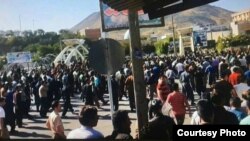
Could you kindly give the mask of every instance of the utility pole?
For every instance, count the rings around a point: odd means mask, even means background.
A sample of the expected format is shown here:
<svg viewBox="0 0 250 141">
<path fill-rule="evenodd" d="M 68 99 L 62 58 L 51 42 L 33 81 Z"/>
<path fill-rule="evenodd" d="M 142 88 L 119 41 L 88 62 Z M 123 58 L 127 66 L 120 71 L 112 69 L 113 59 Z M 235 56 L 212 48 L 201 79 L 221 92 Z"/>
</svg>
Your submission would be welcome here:
<svg viewBox="0 0 250 141">
<path fill-rule="evenodd" d="M 143 65 L 142 49 L 141 47 L 140 32 L 139 27 L 138 14 L 137 10 L 133 9 L 129 9 L 129 20 L 130 40 L 130 53 L 132 61 L 132 69 L 134 80 L 133 84 L 134 86 L 134 90 L 136 105 L 137 120 L 138 126 L 138 131 L 139 131 L 148 123 L 148 109 L 146 97 L 146 88 L 144 80 Z M 139 138 L 140 140 L 141 134 L 141 133 L 139 132 Z"/>
<path fill-rule="evenodd" d="M 213 40 L 213 36 L 212 27 L 211 25 L 213 24 L 210 24 L 210 30 L 211 36 L 211 40 Z"/>
<path fill-rule="evenodd" d="M 174 51 L 174 55 L 177 56 L 177 52 L 175 42 L 175 30 L 174 23 L 173 14 L 172 16 L 172 25 L 173 37 L 173 41 Z"/>
<path fill-rule="evenodd" d="M 33 33 L 34 31 L 34 19 L 32 20 L 33 24 Z"/>
<path fill-rule="evenodd" d="M 21 35 L 21 29 L 22 31 L 21 26 L 21 15 L 19 15 L 19 23 L 20 33 L 20 37 Z"/>
</svg>

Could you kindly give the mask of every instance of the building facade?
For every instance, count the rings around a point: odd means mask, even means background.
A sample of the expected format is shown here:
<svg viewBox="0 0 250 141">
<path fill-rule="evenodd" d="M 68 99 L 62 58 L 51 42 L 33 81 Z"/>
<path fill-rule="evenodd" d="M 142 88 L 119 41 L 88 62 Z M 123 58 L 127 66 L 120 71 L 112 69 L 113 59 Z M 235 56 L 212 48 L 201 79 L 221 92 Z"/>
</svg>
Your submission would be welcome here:
<svg viewBox="0 0 250 141">
<path fill-rule="evenodd" d="M 249 10 L 245 10 L 237 13 L 232 14 L 232 20 L 233 20 L 231 24 L 232 31 L 233 35 L 238 36 L 236 35 L 245 34 L 250 34 L 250 8 Z"/>
</svg>

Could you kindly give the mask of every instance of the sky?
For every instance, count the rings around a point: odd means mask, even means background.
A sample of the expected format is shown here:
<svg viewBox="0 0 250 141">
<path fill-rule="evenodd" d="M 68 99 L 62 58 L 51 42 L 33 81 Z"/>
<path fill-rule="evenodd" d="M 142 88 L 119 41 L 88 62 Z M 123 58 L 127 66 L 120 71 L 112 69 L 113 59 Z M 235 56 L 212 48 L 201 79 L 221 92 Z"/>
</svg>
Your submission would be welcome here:
<svg viewBox="0 0 250 141">
<path fill-rule="evenodd" d="M 0 0 L 0 30 L 5 30 L 3 31 L 10 30 L 31 30 L 42 29 L 46 31 L 53 31 L 57 32 L 61 29 L 69 29 L 80 22 L 89 15 L 94 12 L 99 11 L 99 0 Z M 250 9 L 250 0 L 220 0 L 217 2 L 211 4 L 217 6 L 233 11 L 238 11 L 246 9 Z"/>
</svg>

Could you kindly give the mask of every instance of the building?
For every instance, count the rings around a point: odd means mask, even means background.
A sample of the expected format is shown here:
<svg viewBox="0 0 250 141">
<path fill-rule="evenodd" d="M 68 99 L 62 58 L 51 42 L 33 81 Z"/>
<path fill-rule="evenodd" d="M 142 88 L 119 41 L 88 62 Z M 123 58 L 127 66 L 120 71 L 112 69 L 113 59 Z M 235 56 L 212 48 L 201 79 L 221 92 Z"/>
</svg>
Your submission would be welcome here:
<svg viewBox="0 0 250 141">
<path fill-rule="evenodd" d="M 217 31 L 208 31 L 207 34 L 207 40 L 215 40 L 217 42 L 219 38 L 222 38 L 230 36 L 232 32 L 230 31 L 232 30 L 220 30 L 222 31 L 219 30 Z"/>
<path fill-rule="evenodd" d="M 245 10 L 237 13 L 232 14 L 232 18 L 233 22 L 241 22 L 250 21 L 250 9 L 247 9 L 249 10 Z"/>
<path fill-rule="evenodd" d="M 232 14 L 232 18 L 233 20 L 231 24 L 232 32 L 232 34 L 236 36 L 242 34 L 250 34 L 250 9 L 247 9 L 249 10 L 245 10 L 237 13 Z"/>
</svg>

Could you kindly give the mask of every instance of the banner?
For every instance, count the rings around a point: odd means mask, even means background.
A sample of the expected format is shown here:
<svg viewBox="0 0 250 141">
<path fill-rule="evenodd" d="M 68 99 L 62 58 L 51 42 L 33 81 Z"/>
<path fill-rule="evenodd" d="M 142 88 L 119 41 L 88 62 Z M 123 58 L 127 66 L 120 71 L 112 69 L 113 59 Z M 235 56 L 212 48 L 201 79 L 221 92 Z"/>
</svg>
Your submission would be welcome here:
<svg viewBox="0 0 250 141">
<path fill-rule="evenodd" d="M 30 52 L 10 52 L 12 53 L 7 53 L 7 62 L 8 64 L 19 63 L 27 63 L 32 61 L 32 57 Z"/>
<path fill-rule="evenodd" d="M 120 11 L 120 12 L 113 9 L 107 5 L 105 4 L 100 0 L 101 17 L 102 21 L 102 26 L 103 32 L 106 32 L 114 30 L 128 29 L 129 28 L 128 11 L 129 10 Z M 138 12 L 139 23 L 140 27 L 160 27 L 165 25 L 164 20 L 164 18 L 158 18 L 151 20 L 149 20 L 148 14 L 144 14 L 143 10 L 139 11 Z"/>
<path fill-rule="evenodd" d="M 193 32 L 194 46 L 197 47 L 207 47 L 207 32 L 204 30 L 197 30 L 199 31 L 195 31 Z"/>
<path fill-rule="evenodd" d="M 85 29 L 85 34 L 86 38 L 92 41 L 94 41 L 98 40 L 101 36 L 101 32 L 100 28 L 96 29 Z"/>
</svg>

